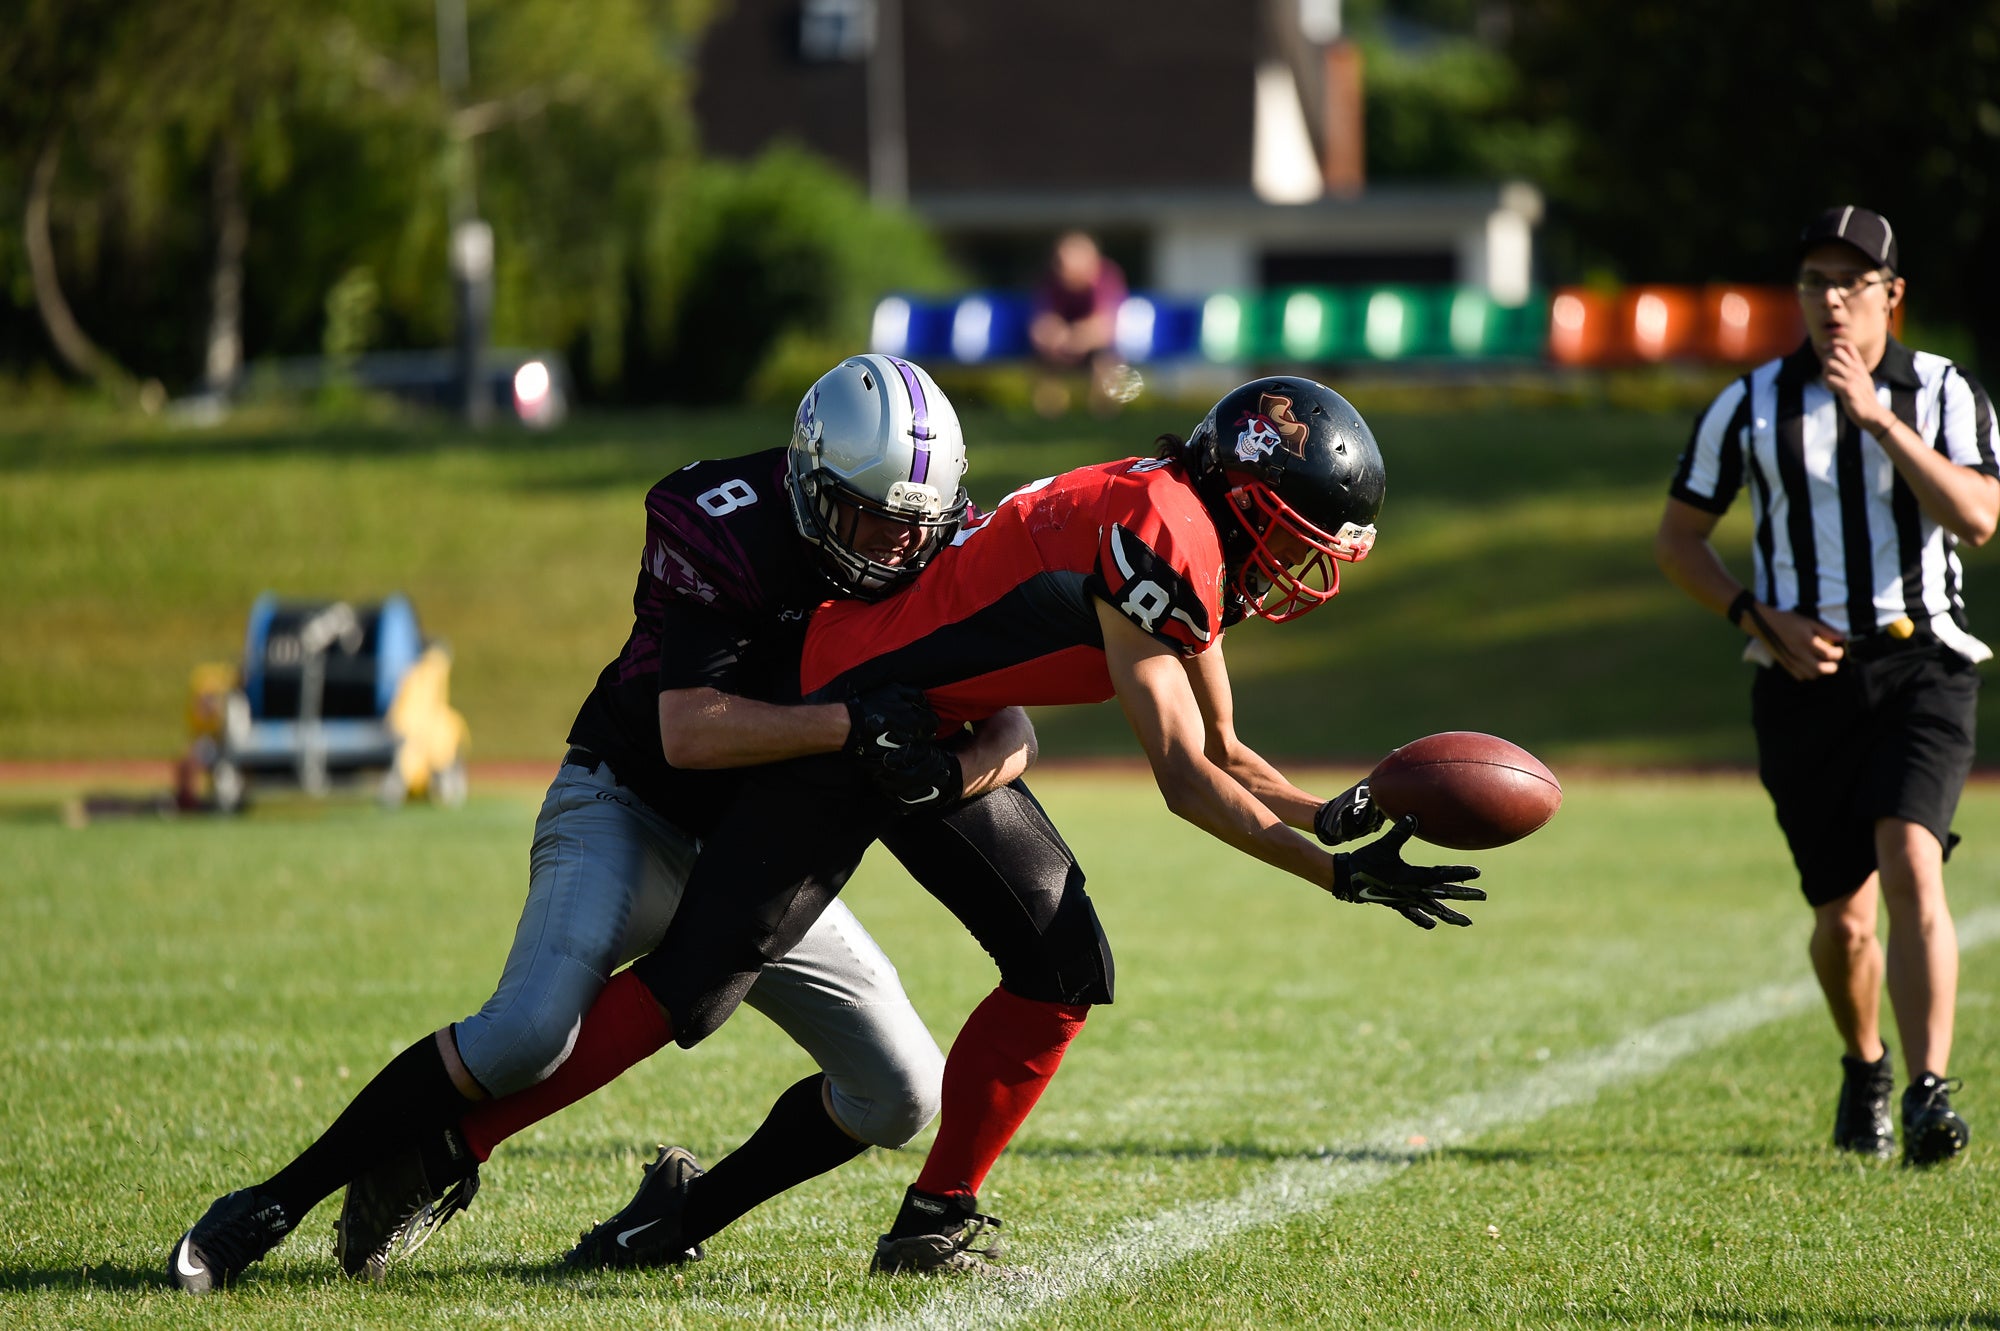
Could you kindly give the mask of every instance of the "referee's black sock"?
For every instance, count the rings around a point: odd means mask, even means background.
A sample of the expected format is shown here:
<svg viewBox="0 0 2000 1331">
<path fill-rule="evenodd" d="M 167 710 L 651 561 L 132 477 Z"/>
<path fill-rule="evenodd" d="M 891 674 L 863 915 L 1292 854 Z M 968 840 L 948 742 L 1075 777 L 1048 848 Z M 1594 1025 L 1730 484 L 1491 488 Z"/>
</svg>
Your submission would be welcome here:
<svg viewBox="0 0 2000 1331">
<path fill-rule="evenodd" d="M 454 1124 L 474 1102 L 467 1100 L 452 1082 L 434 1035 L 426 1035 L 392 1060 L 358 1094 L 332 1125 L 309 1147 L 278 1173 L 258 1187 L 281 1203 L 294 1228 L 322 1200 L 399 1149 L 414 1145 L 425 1131 Z"/>
<path fill-rule="evenodd" d="M 815 1073 L 784 1091 L 753 1136 L 702 1176 L 690 1181 L 682 1221 L 682 1239 L 690 1246 L 707 1239 L 767 1199 L 850 1160 L 868 1147 L 850 1136 L 831 1119 L 822 1102 L 823 1074 Z"/>
</svg>

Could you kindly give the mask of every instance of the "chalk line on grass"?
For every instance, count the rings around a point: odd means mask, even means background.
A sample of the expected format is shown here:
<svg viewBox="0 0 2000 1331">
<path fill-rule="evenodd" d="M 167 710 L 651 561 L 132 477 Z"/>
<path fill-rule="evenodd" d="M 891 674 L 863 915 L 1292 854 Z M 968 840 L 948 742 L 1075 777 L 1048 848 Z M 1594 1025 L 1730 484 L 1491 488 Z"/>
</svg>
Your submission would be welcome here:
<svg viewBox="0 0 2000 1331">
<path fill-rule="evenodd" d="M 990 1331 L 1036 1314 L 1080 1293 L 1126 1281 L 1214 1247 L 1236 1234 L 1282 1222 L 1386 1181 L 1432 1150 L 1464 1142 L 1496 1128 L 1530 1123 L 1559 1109 L 1588 1101 L 1612 1086 L 1658 1074 L 1679 1061 L 1820 1003 L 1818 987 L 1808 976 L 1763 986 L 1637 1031 L 1611 1045 L 1553 1062 L 1511 1086 L 1453 1098 L 1432 1111 L 1382 1128 L 1360 1143 L 1316 1159 L 1293 1160 L 1273 1166 L 1261 1181 L 1232 1197 L 1193 1203 L 1121 1225 L 1104 1240 L 1066 1252 L 1052 1252 L 1007 1279 L 970 1279 L 938 1290 L 904 1313 L 854 1324 L 858 1331 L 941 1331 L 975 1325 Z M 1957 921 L 1961 953 L 2000 939 L 2000 908 L 1987 908 Z"/>
</svg>

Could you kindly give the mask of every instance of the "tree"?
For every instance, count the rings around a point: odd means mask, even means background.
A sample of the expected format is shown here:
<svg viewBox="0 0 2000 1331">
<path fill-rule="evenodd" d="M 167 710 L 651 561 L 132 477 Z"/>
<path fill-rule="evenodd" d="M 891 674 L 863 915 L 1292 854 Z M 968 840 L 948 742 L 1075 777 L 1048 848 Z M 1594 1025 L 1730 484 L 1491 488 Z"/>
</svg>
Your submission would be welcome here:
<svg viewBox="0 0 2000 1331">
<path fill-rule="evenodd" d="M 858 183 L 831 164 L 791 145 L 779 143 L 748 163 L 710 162 L 698 169 L 661 270 L 658 383 L 674 401 L 709 403 L 740 399 L 764 370 L 784 382 L 761 385 L 774 396 L 796 396 L 830 364 L 866 343 L 875 302 L 886 290 L 944 289 L 954 276 L 933 238 L 906 215 L 874 205 Z M 797 382 L 801 365 L 815 367 Z"/>
<path fill-rule="evenodd" d="M 2000 12 L 2000 0 L 1833 0 L 1745 3 L 1734 0 L 1521 0 L 1509 49 L 1522 74 L 1520 113 L 1537 122 L 1570 126 L 1575 142 L 1566 169 L 1545 183 L 1578 246 L 1578 262 L 1601 261 L 1636 278 L 1694 281 L 1717 278 L 1781 280 L 1788 274 L 1796 228 L 1819 209 L 1838 202 L 1862 203 L 1886 214 L 1898 228 L 1914 310 L 1931 320 L 1959 322 L 1971 328 L 1986 366 L 2000 362 Z"/>
<path fill-rule="evenodd" d="M 0 183 L 17 186 L 28 207 L 0 224 L 0 264 L 21 263 L 31 281 L 0 270 L 0 288 L 31 300 L 59 355 L 79 373 L 114 380 L 121 360 L 143 374 L 221 386 L 234 378 L 246 339 L 266 352 L 317 348 L 329 289 L 360 268 L 378 285 L 388 335 L 417 343 L 441 341 L 451 323 L 445 256 L 448 180 L 454 154 L 476 155 L 483 207 L 498 236 L 497 333 L 564 345 L 589 330 L 594 345 L 618 348 L 673 191 L 694 146 L 683 57 L 706 12 L 706 0 L 484 0 L 471 6 L 472 83 L 463 104 L 438 93 L 435 24 L 430 0 L 149 0 L 28 0 L 19 24 L 0 28 Z M 0 313 L 0 348 L 21 342 Z"/>
<path fill-rule="evenodd" d="M 95 108 L 99 72 L 117 43 L 117 31 L 130 9 L 116 0 L 30 0 L 18 23 L 0 35 L 0 142 L 9 146 L 2 159 L 21 186 L 20 250 L 28 272 L 30 289 L 54 350 L 73 370 L 106 388 L 123 391 L 130 376 L 85 333 L 64 295 L 52 240 L 53 201 L 68 131 Z"/>
<path fill-rule="evenodd" d="M 1374 180 L 1521 179 L 1544 181 L 1560 178 L 1571 151 L 1572 127 L 1561 119 L 1531 120 L 1522 113 L 1522 75 L 1513 60 L 1474 14 L 1448 2 L 1409 6 L 1389 15 L 1376 6 L 1356 5 L 1352 16 L 1365 57 L 1365 123 L 1368 175 Z"/>
</svg>

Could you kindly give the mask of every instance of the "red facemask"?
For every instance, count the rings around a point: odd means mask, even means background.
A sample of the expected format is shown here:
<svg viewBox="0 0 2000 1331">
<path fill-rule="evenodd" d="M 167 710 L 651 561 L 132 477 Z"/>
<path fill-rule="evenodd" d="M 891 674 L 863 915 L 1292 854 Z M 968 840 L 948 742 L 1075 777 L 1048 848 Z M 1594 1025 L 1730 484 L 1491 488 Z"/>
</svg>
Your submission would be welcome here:
<svg viewBox="0 0 2000 1331">
<path fill-rule="evenodd" d="M 1251 553 L 1236 569 L 1232 585 L 1254 613 L 1276 624 L 1295 619 L 1333 598 L 1339 591 L 1338 563 L 1358 562 L 1365 558 L 1375 542 L 1376 528 L 1347 522 L 1338 533 L 1327 533 L 1302 517 L 1261 482 L 1250 481 L 1228 492 L 1229 509 L 1253 540 Z M 1282 532 L 1287 553 L 1299 551 L 1289 562 L 1271 543 Z M 1275 604 L 1266 603 L 1275 595 Z"/>
</svg>

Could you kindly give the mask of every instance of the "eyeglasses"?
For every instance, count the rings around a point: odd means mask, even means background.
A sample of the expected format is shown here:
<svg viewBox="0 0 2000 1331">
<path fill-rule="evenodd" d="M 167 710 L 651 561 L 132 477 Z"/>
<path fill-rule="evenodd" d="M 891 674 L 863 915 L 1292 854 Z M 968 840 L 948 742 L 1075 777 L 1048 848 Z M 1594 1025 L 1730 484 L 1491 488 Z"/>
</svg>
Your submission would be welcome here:
<svg viewBox="0 0 2000 1331">
<path fill-rule="evenodd" d="M 1829 293 L 1838 294 L 1845 302 L 1860 298 L 1870 287 L 1879 284 L 1886 286 L 1891 279 L 1878 273 L 1870 273 L 1848 280 L 1831 279 L 1819 276 L 1805 277 L 1798 280 L 1795 285 L 1800 295 L 1809 298 L 1823 298 Z"/>
</svg>

